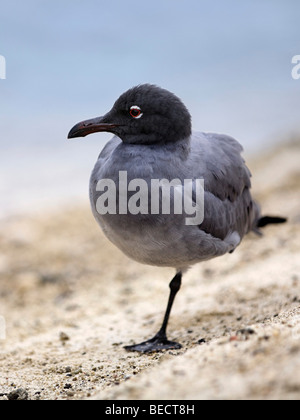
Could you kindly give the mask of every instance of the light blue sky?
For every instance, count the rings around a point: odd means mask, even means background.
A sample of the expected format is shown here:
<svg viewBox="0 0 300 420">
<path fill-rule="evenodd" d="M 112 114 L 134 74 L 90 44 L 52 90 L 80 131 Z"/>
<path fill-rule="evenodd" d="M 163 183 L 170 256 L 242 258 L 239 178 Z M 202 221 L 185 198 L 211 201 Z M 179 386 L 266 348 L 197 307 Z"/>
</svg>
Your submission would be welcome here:
<svg viewBox="0 0 300 420">
<path fill-rule="evenodd" d="M 66 191 L 76 197 L 85 196 L 89 173 L 98 153 L 109 135 L 96 135 L 81 141 L 67 142 L 66 137 L 69 130 L 76 122 L 105 113 L 121 93 L 136 84 L 150 82 L 171 90 L 183 99 L 193 116 L 194 130 L 224 132 L 237 138 L 249 152 L 299 132 L 300 82 L 291 79 L 292 57 L 300 53 L 300 2 L 296 0 L 154 0 L 150 2 L 127 0 L 51 0 L 10 0 L 0 6 L 0 54 L 7 58 L 7 80 L 0 80 L 0 145 L 1 149 L 0 182 L 0 195 L 12 190 L 10 183 L 19 186 L 18 199 L 13 194 L 5 199 L 5 205 L 12 208 L 24 204 L 28 197 L 35 196 L 36 202 L 52 200 L 66 195 Z M 41 198 L 41 185 L 48 190 L 47 198 Z"/>
</svg>

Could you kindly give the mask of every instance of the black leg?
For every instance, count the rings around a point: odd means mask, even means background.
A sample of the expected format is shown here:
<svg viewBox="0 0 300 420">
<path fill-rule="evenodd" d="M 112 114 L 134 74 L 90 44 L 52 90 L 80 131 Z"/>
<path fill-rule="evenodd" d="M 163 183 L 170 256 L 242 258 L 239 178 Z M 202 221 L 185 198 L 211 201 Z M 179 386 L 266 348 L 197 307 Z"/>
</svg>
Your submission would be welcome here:
<svg viewBox="0 0 300 420">
<path fill-rule="evenodd" d="M 170 284 L 170 294 L 166 312 L 162 326 L 158 333 L 151 339 L 139 344 L 131 346 L 127 346 L 124 348 L 128 351 L 135 351 L 144 353 L 155 352 L 168 349 L 179 349 L 182 347 L 179 343 L 173 342 L 168 340 L 166 332 L 169 319 L 172 307 L 176 296 L 181 286 L 182 276 L 181 272 L 176 274 L 176 275 Z"/>
</svg>

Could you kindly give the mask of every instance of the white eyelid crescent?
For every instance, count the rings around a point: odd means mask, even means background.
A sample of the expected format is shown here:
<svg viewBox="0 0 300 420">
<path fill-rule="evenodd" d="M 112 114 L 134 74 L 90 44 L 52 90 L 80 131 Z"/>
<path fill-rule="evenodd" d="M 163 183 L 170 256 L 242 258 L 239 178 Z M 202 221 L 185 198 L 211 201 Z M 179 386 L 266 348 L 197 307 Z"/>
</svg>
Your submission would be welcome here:
<svg viewBox="0 0 300 420">
<path fill-rule="evenodd" d="M 141 111 L 141 108 L 138 106 L 133 106 L 129 109 L 132 110 L 136 110 Z M 142 111 L 141 114 L 138 116 L 133 118 L 137 119 L 140 119 L 143 115 Z"/>
</svg>

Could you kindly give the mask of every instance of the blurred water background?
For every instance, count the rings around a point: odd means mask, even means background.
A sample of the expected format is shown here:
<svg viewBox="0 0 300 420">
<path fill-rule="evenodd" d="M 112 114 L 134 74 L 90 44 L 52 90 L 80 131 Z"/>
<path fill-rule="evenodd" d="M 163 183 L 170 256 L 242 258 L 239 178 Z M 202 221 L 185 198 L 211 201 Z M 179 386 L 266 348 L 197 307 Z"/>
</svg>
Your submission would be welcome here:
<svg viewBox="0 0 300 420">
<path fill-rule="evenodd" d="M 91 170 L 100 151 L 111 135 L 99 134 L 70 142 L 67 138 L 68 131 L 76 122 L 106 113 L 121 93 L 135 85 L 148 82 L 156 84 L 172 91 L 182 98 L 192 114 L 194 130 L 226 133 L 238 139 L 244 146 L 247 154 L 254 153 L 280 141 L 288 141 L 295 133 L 299 133 L 300 83 L 291 77 L 292 57 L 300 53 L 300 2 L 296 0 L 211 0 L 153 0 L 149 2 L 126 0 L 51 0 L 11 0 L 0 5 L 0 54 L 6 58 L 7 79 L 0 82 L 0 216 L 60 206 L 63 202 L 73 205 L 88 199 L 88 182 Z"/>
</svg>

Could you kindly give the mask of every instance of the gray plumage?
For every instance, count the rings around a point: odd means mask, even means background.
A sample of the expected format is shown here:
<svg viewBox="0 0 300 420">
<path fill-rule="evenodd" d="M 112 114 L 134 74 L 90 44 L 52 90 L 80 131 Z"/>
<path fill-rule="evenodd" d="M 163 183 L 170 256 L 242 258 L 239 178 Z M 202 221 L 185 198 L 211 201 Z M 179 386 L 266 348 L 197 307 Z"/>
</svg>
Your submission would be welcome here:
<svg viewBox="0 0 300 420">
<path fill-rule="evenodd" d="M 219 256 L 234 250 L 249 231 L 255 228 L 258 217 L 258 210 L 250 195 L 250 174 L 241 156 L 242 147 L 232 138 L 218 135 L 201 133 L 194 133 L 182 142 L 149 146 L 124 144 L 117 136 L 111 140 L 101 153 L 91 177 L 90 188 L 91 203 L 94 215 L 107 237 L 129 257 L 139 262 L 152 265 L 173 267 L 178 270 L 184 270 L 193 264 Z M 186 226 L 185 221 L 186 214 L 173 215 L 110 215 L 100 216 L 96 209 L 96 203 L 100 193 L 95 190 L 99 179 L 113 179 L 118 187 L 119 171 L 127 171 L 129 181 L 138 178 L 146 180 L 149 186 L 152 178 L 171 180 L 177 178 L 181 180 L 192 178 L 205 178 L 205 213 L 204 222 L 199 226 Z"/>
<path fill-rule="evenodd" d="M 232 138 L 224 135 L 192 132 L 191 117 L 185 105 L 174 94 L 153 85 L 142 85 L 133 88 L 126 92 L 118 99 L 109 113 L 102 117 L 77 124 L 69 133 L 69 138 L 82 137 L 95 132 L 104 131 L 112 132 L 115 136 L 106 146 L 101 153 L 92 174 L 90 182 L 90 196 L 93 213 L 108 239 L 131 258 L 139 262 L 152 265 L 174 267 L 177 273 L 170 285 L 171 290 L 168 306 L 162 327 L 154 338 L 138 345 L 126 347 L 127 350 L 147 352 L 171 348 L 180 348 L 179 344 L 167 340 L 166 329 L 173 302 L 181 284 L 182 273 L 193 264 L 229 253 L 234 251 L 246 234 L 270 223 L 283 223 L 286 219 L 269 217 L 261 218 L 259 207 L 251 197 L 251 175 L 241 155 L 243 150 L 240 144 Z M 186 225 L 186 213 L 178 214 L 174 211 L 169 214 L 131 214 L 110 214 L 100 215 L 97 209 L 97 202 L 101 194 L 97 189 L 97 185 L 100 180 L 108 179 L 114 181 L 118 197 L 119 171 L 126 171 L 128 183 L 136 178 L 144 181 L 149 188 L 153 179 L 179 180 L 183 184 L 186 179 L 204 179 L 204 221 L 198 225 Z M 193 201 L 197 201 L 196 191 L 193 191 Z"/>
</svg>

